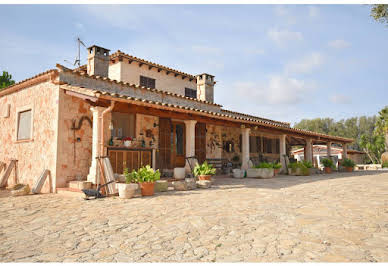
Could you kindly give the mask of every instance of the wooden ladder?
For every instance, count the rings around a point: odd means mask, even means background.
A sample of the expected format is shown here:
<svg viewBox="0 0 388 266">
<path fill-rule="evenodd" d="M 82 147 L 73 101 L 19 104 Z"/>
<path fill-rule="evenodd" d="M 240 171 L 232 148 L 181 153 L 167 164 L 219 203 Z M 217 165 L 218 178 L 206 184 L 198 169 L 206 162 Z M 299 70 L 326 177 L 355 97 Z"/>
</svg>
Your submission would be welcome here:
<svg viewBox="0 0 388 266">
<path fill-rule="evenodd" d="M 40 192 L 47 177 L 48 175 L 49 177 L 49 181 L 50 191 L 51 193 L 51 175 L 50 170 L 46 169 L 45 169 L 40 176 L 34 185 L 34 187 L 32 189 L 32 193 L 35 194 L 40 193 Z"/>
</svg>

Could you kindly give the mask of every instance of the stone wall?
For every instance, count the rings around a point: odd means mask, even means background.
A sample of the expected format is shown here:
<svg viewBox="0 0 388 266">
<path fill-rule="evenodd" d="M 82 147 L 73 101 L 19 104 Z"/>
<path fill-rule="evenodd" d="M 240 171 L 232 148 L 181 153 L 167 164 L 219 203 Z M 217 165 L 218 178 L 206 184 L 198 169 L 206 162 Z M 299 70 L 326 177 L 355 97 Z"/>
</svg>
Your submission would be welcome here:
<svg viewBox="0 0 388 266">
<path fill-rule="evenodd" d="M 148 66 L 144 64 L 140 68 L 138 62 L 133 62 L 130 64 L 126 62 L 118 62 L 109 66 L 109 78 L 134 84 L 140 84 L 140 75 L 155 79 L 155 85 L 156 89 L 167 91 L 175 93 L 182 95 L 185 95 L 185 88 L 198 89 L 194 78 L 191 82 L 188 78 L 182 79 L 182 75 L 178 75 L 176 78 L 174 73 L 170 73 L 167 75 L 165 70 L 158 72 L 157 68 L 153 68 L 150 70 Z"/>
<path fill-rule="evenodd" d="M 59 96 L 59 87 L 49 82 L 45 82 L 32 86 L 28 87 L 16 92 L 0 97 L 0 161 L 9 164 L 11 158 L 18 159 L 18 182 L 32 186 L 40 176 L 44 169 L 50 170 L 52 178 L 52 184 L 55 188 L 56 175 L 57 153 L 58 108 Z M 32 139 L 27 141 L 16 141 L 17 121 L 17 108 L 32 107 L 32 121 L 33 125 L 32 134 Z M 49 192 L 50 188 L 48 178 L 42 188 L 43 193 Z M 5 117 L 4 109 L 8 108 L 10 104 L 9 117 Z M 14 170 L 9 179 L 9 185 L 13 185 Z"/>
<path fill-rule="evenodd" d="M 81 99 L 71 96 L 65 94 L 63 90 L 60 90 L 59 135 L 58 133 L 59 144 L 58 162 L 57 183 L 57 187 L 65 187 L 67 182 L 79 178 L 86 180 L 91 162 L 92 148 L 92 128 L 87 120 L 84 119 L 79 130 L 71 130 L 73 122 L 74 120 L 77 128 L 81 117 L 85 116 L 92 120 L 92 114 L 90 110 L 90 105 Z"/>
<path fill-rule="evenodd" d="M 221 127 L 213 125 L 207 124 L 206 127 L 207 131 L 206 136 L 206 158 L 221 158 L 222 154 L 222 144 L 221 131 Z"/>
<path fill-rule="evenodd" d="M 159 117 L 140 114 L 136 114 L 136 136 L 137 140 L 139 140 L 144 139 L 146 147 L 158 148 L 159 146 L 159 126 L 158 128 L 159 121 Z M 156 125 L 154 128 L 154 124 Z M 152 145 L 149 144 L 152 143 Z"/>
</svg>

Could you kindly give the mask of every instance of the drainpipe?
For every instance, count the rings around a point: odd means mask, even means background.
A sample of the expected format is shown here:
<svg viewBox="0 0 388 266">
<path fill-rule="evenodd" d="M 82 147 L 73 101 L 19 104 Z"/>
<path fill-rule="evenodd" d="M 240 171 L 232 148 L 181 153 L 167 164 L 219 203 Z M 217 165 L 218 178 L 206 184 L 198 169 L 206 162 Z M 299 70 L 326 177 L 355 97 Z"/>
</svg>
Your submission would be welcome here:
<svg viewBox="0 0 388 266">
<path fill-rule="evenodd" d="M 109 107 L 102 112 L 101 117 L 101 126 L 100 143 L 100 156 L 103 156 L 104 154 L 104 115 L 112 111 L 114 107 L 115 103 L 115 101 L 111 101 L 111 103 L 110 107 Z"/>
</svg>

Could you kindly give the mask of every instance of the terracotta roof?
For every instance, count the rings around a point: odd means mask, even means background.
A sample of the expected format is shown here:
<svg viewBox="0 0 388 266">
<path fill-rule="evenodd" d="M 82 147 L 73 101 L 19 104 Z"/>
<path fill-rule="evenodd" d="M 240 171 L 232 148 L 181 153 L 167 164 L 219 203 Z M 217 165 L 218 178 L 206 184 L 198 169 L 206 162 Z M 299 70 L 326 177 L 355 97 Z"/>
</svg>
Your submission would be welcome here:
<svg viewBox="0 0 388 266">
<path fill-rule="evenodd" d="M 25 79 L 14 84 L 8 87 L 1 90 L 0 91 L 0 96 L 2 96 L 10 93 L 16 91 L 14 90 L 19 87 L 22 88 L 26 87 L 22 85 L 32 85 L 31 82 L 48 74 L 55 73 L 58 71 L 55 69 L 51 69 L 44 72 L 38 74 L 32 77 Z"/>
<path fill-rule="evenodd" d="M 69 90 L 80 93 L 99 98 L 103 98 L 107 96 L 111 98 L 123 99 L 130 101 L 136 101 L 143 104 L 156 105 L 168 108 L 172 108 L 189 111 L 201 115 L 216 117 L 220 119 L 231 120 L 237 120 L 237 122 L 254 124 L 277 129 L 289 132 L 306 135 L 313 137 L 323 137 L 331 140 L 335 140 L 341 142 L 345 142 L 350 143 L 354 141 L 351 139 L 327 135 L 319 133 L 297 129 L 283 126 L 263 120 L 233 115 L 220 112 L 208 111 L 190 107 L 173 104 L 164 103 L 140 98 L 127 96 L 125 95 L 104 91 L 94 90 L 89 88 L 67 85 L 61 85 L 61 89 Z"/>
<path fill-rule="evenodd" d="M 268 119 L 260 117 L 254 116 L 247 114 L 237 112 L 224 109 L 221 109 L 221 111 L 225 113 L 229 113 L 235 115 L 235 116 L 251 118 L 268 122 L 276 124 L 279 124 L 285 127 L 290 127 L 290 123 L 286 122 L 284 122 Z"/>
<path fill-rule="evenodd" d="M 119 50 L 114 53 L 110 55 L 110 60 L 115 59 L 121 56 L 130 60 L 138 62 L 157 68 L 177 74 L 196 80 L 196 77 L 193 75 L 170 68 L 166 66 L 165 66 L 155 63 L 136 57 L 122 52 Z"/>
<path fill-rule="evenodd" d="M 122 81 L 113 80 L 106 77 L 97 76 L 93 75 L 89 75 L 84 71 L 77 69 L 70 69 L 62 65 L 58 64 L 55 65 L 60 69 L 64 71 L 71 72 L 81 76 L 86 76 L 97 80 L 101 80 L 126 86 L 139 89 L 142 89 L 154 92 L 161 93 L 166 95 L 170 95 L 175 97 L 182 98 L 198 102 L 216 106 L 221 107 L 223 106 L 221 105 L 207 101 L 202 100 L 195 98 L 188 97 L 180 94 L 169 92 L 170 91 L 161 90 L 150 88 L 136 84 L 126 82 Z"/>
</svg>

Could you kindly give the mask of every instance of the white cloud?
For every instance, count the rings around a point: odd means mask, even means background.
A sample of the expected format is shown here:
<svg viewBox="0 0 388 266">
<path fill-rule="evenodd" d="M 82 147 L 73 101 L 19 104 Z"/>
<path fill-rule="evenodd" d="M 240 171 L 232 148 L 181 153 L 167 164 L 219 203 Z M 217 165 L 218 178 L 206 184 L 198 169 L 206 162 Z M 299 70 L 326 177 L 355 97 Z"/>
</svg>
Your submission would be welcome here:
<svg viewBox="0 0 388 266">
<path fill-rule="evenodd" d="M 285 68 L 285 72 L 288 73 L 309 73 L 320 66 L 324 63 L 324 57 L 321 53 L 315 52 L 307 56 L 297 61 L 296 61 L 286 64 Z"/>
<path fill-rule="evenodd" d="M 303 36 L 301 32 L 296 32 L 285 30 L 272 29 L 274 28 L 268 30 L 267 34 L 269 38 L 279 45 L 282 46 L 291 41 L 299 41 L 303 40 Z"/>
<path fill-rule="evenodd" d="M 351 97 L 343 94 L 334 94 L 329 97 L 329 99 L 332 103 L 339 104 L 350 104 L 351 102 Z"/>
<path fill-rule="evenodd" d="M 309 6 L 308 12 L 309 16 L 309 17 L 313 18 L 318 17 L 319 13 L 319 8 L 315 6 Z"/>
<path fill-rule="evenodd" d="M 269 104 L 281 104 L 290 105 L 297 104 L 302 102 L 308 97 L 309 93 L 316 89 L 314 83 L 286 76 L 278 75 L 272 75 L 265 84 L 257 84 L 253 82 L 240 82 L 235 84 L 234 86 L 239 93 L 241 97 L 247 100 L 247 95 L 249 95 L 249 101 L 256 101 L 262 105 Z"/>
<path fill-rule="evenodd" d="M 328 45 L 333 48 L 340 49 L 350 47 L 351 45 L 350 43 L 344 40 L 340 39 L 336 40 L 334 40 L 329 42 Z"/>
</svg>

